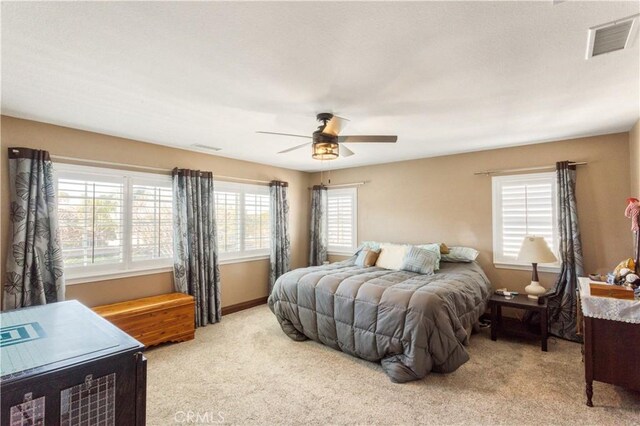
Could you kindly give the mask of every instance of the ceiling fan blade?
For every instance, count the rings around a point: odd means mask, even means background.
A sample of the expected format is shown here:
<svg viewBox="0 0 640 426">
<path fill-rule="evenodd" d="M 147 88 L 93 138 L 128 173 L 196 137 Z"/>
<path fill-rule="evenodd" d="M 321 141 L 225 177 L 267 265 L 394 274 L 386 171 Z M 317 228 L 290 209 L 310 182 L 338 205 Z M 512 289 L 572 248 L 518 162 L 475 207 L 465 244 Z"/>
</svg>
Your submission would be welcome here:
<svg viewBox="0 0 640 426">
<path fill-rule="evenodd" d="M 342 144 L 339 148 L 340 156 L 343 157 L 348 157 L 354 155 L 355 153 L 349 149 L 346 145 Z"/>
<path fill-rule="evenodd" d="M 298 137 L 311 139 L 313 137 L 305 135 L 300 135 L 284 133 L 274 132 L 260 131 L 256 131 L 256 133 L 265 134 L 278 135 L 285 136 Z"/>
<path fill-rule="evenodd" d="M 397 141 L 398 137 L 394 135 L 354 135 L 350 136 L 338 136 L 338 142 L 345 143 L 394 143 Z"/>
<path fill-rule="evenodd" d="M 343 129 L 346 125 L 349 120 L 338 116 L 334 116 L 327 123 L 326 127 L 324 128 L 323 133 L 332 135 L 337 136 Z"/>
<path fill-rule="evenodd" d="M 278 154 L 287 153 L 301 148 L 306 147 L 311 145 L 310 143 L 306 143 L 304 144 L 303 144 L 278 152 Z"/>
</svg>

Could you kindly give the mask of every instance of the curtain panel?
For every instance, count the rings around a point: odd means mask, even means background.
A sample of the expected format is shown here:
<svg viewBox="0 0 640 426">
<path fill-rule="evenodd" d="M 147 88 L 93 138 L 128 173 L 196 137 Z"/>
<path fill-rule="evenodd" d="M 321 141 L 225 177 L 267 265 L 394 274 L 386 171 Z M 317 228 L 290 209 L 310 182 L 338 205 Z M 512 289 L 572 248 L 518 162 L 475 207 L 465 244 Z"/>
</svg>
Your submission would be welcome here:
<svg viewBox="0 0 640 426">
<path fill-rule="evenodd" d="M 220 290 L 220 275 L 218 262 L 217 235 L 214 202 L 214 185 L 212 173 L 177 168 L 172 171 L 173 194 L 174 248 L 174 286 L 176 291 L 194 296 L 196 309 L 195 315 L 197 327 L 220 321 L 221 317 Z"/>
<path fill-rule="evenodd" d="M 3 302 L 3 310 L 12 309 L 35 305 L 41 305 L 64 300 L 65 286 L 62 251 L 59 234 L 55 187 L 53 179 L 53 168 L 49 153 L 45 151 L 25 148 L 9 148 L 9 159 L 10 225 L 8 231 L 11 237 L 7 255 Z"/>
<path fill-rule="evenodd" d="M 558 192 L 557 197 L 559 229 L 559 252 L 562 262 L 561 270 L 554 288 L 548 296 L 549 316 L 549 329 L 550 333 L 559 337 L 574 341 L 582 341 L 577 334 L 577 303 L 579 303 L 577 293 L 577 278 L 584 275 L 582 247 L 578 219 L 575 190 L 576 180 L 576 166 L 567 161 L 556 163 L 556 168 Z"/>
<path fill-rule="evenodd" d="M 309 264 L 312 266 L 322 265 L 327 259 L 327 211 L 328 199 L 327 188 L 322 185 L 317 185 L 312 188 L 311 214 L 310 247 Z"/>
<path fill-rule="evenodd" d="M 272 181 L 270 185 L 270 243 L 271 247 L 270 260 L 269 295 L 278 277 L 289 271 L 290 259 L 290 241 L 288 221 L 289 217 L 289 207 L 287 195 L 288 191 L 288 182 Z"/>
</svg>

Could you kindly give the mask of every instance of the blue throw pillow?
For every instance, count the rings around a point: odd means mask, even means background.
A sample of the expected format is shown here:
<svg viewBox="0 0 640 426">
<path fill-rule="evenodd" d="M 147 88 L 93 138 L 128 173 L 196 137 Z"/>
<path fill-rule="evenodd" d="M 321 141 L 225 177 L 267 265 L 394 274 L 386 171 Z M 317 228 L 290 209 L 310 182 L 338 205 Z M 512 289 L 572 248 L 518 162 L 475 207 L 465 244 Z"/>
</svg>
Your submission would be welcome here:
<svg viewBox="0 0 640 426">
<path fill-rule="evenodd" d="M 437 254 L 430 250 L 419 248 L 414 246 L 407 252 L 404 258 L 402 270 L 414 272 L 426 275 L 432 275 L 435 271 L 438 260 Z"/>
</svg>

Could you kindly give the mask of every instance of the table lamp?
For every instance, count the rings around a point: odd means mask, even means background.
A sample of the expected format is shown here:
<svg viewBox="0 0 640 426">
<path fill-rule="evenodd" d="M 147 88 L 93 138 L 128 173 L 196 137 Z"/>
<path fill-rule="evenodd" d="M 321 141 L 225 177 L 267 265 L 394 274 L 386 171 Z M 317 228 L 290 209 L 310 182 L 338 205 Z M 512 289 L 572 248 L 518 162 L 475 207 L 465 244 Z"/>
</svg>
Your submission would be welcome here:
<svg viewBox="0 0 640 426">
<path fill-rule="evenodd" d="M 538 276 L 537 267 L 537 263 L 553 263 L 557 261 L 556 257 L 550 249 L 545 240 L 544 237 L 536 236 L 526 236 L 523 241 L 517 259 L 519 261 L 532 263 L 532 280 L 530 284 L 524 288 L 529 298 L 538 300 L 538 297 L 546 293 L 546 289 L 540 285 Z"/>
</svg>

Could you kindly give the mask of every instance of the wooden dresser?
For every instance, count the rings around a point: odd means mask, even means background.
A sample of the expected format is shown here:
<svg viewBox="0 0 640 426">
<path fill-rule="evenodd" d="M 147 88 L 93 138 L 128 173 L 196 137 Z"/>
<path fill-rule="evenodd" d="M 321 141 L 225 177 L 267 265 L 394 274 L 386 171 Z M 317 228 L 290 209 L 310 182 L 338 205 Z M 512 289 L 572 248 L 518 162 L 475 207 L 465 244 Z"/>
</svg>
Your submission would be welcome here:
<svg viewBox="0 0 640 426">
<path fill-rule="evenodd" d="M 95 307 L 94 311 L 148 347 L 166 342 L 178 342 L 193 339 L 195 331 L 195 308 L 193 296 L 180 293 L 171 293 L 128 301 L 114 304 Z"/>
<path fill-rule="evenodd" d="M 1 328 L 0 333 L 1 360 L 0 391 L 1 398 L 0 425 L 144 425 L 146 400 L 146 360 L 141 352 L 144 346 L 76 301 L 66 301 L 0 313 Z"/>
<path fill-rule="evenodd" d="M 589 292 L 589 278 L 580 278 L 580 308 L 583 319 L 584 356 L 587 405 L 593 407 L 593 380 L 624 387 L 633 390 L 640 391 L 640 333 L 640 301 L 623 300 L 600 297 L 592 297 Z"/>
</svg>

